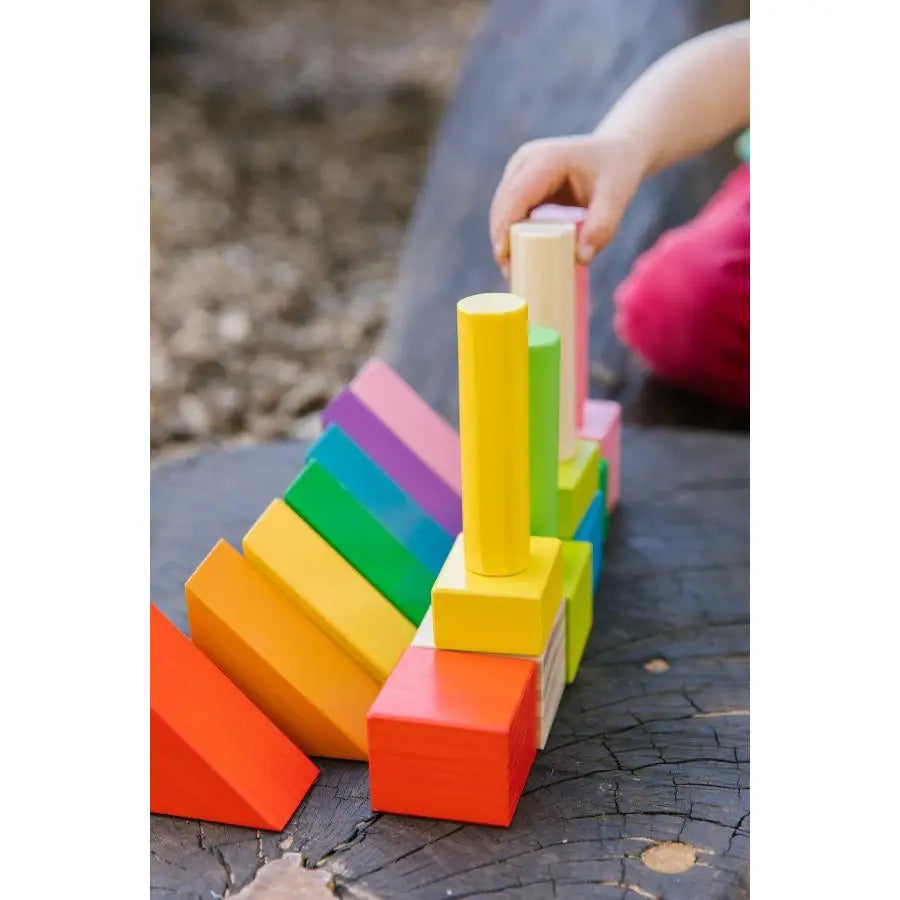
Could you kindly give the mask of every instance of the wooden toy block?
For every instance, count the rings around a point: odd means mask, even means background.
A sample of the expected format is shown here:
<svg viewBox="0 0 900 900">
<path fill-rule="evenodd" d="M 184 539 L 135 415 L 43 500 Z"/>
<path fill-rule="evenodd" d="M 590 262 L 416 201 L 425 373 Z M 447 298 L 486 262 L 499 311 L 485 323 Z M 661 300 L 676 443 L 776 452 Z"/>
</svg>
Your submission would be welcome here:
<svg viewBox="0 0 900 900">
<path fill-rule="evenodd" d="M 307 451 L 306 460 L 315 460 L 325 467 L 367 510 L 436 577 L 452 546 L 454 538 L 444 530 L 361 449 L 337 425 L 330 425 Z"/>
<path fill-rule="evenodd" d="M 150 614 L 150 725 L 151 739 L 150 800 L 151 812 L 273 831 L 281 831 L 318 776 L 318 768 L 208 659 L 152 604 Z"/>
<path fill-rule="evenodd" d="M 575 226 L 570 222 L 547 222 L 525 221 L 516 223 L 510 228 L 510 287 L 512 292 L 527 301 L 529 324 L 552 328 L 560 334 L 559 459 L 568 460 L 575 452 L 576 424 L 575 379 Z"/>
<path fill-rule="evenodd" d="M 589 347 L 590 287 L 589 270 L 587 266 L 575 264 L 575 382 L 576 424 L 578 428 L 583 424 L 584 404 L 589 395 Z M 546 204 L 532 211 L 530 218 L 535 221 L 557 221 L 570 222 L 575 225 L 577 239 L 587 213 L 585 208 Z"/>
<path fill-rule="evenodd" d="M 537 657 L 513 655 L 509 658 L 532 660 L 537 666 L 536 729 L 537 749 L 544 749 L 561 699 L 566 679 L 566 618 L 567 604 L 564 599 L 559 605 L 552 629 L 542 653 Z M 417 631 L 411 646 L 437 649 L 434 641 L 432 609 L 429 609 Z"/>
<path fill-rule="evenodd" d="M 417 627 L 430 604 L 430 595 L 435 576 L 375 518 L 317 460 L 311 460 L 285 492 L 285 502 L 312 527 L 411 622 Z"/>
<path fill-rule="evenodd" d="M 465 536 L 465 566 L 484 576 L 507 576 L 523 572 L 529 564 L 530 499 L 529 494 L 528 357 L 528 314 L 525 302 L 512 294 L 476 294 L 457 303 L 460 427 L 463 488 L 463 521 Z"/>
<path fill-rule="evenodd" d="M 455 537 L 462 529 L 462 506 L 460 495 L 436 473 L 379 418 L 352 390 L 346 388 L 334 398 L 322 413 L 322 425 L 336 424 L 392 479 L 443 528 Z"/>
<path fill-rule="evenodd" d="M 464 543 L 467 539 L 460 534 L 432 590 L 432 602 L 435 643 L 441 649 L 482 651 L 487 653 L 538 656 L 545 647 L 562 594 L 561 542 L 556 538 L 530 537 L 530 562 L 523 572 L 507 577 L 482 576 L 466 568 Z"/>
<path fill-rule="evenodd" d="M 572 683 L 575 679 L 593 622 L 592 557 L 593 549 L 591 544 L 583 541 L 563 541 L 562 546 L 563 588 L 566 604 L 566 648 L 565 679 L 567 683 Z"/>
<path fill-rule="evenodd" d="M 193 641 L 302 751 L 314 756 L 361 760 L 367 759 L 366 714 L 381 684 L 352 659 L 305 614 L 297 604 L 282 593 L 225 541 L 219 541 L 186 583 L 187 612 Z"/>
<path fill-rule="evenodd" d="M 576 443 L 576 452 L 572 459 L 559 462 L 558 475 L 559 506 L 558 511 L 558 536 L 565 540 L 571 539 L 595 495 L 599 481 L 600 454 L 597 443 L 579 439 Z"/>
<path fill-rule="evenodd" d="M 403 615 L 312 528 L 280 499 L 275 499 L 243 538 L 244 556 L 303 610 L 318 626 L 379 683 L 383 683 L 414 635 L 415 628 Z"/>
<path fill-rule="evenodd" d="M 608 489 L 605 493 L 608 511 L 612 512 L 618 504 L 620 493 L 621 436 L 621 405 L 614 401 L 595 399 L 587 399 L 584 408 L 584 421 L 578 436 L 584 439 L 597 441 L 601 446 L 601 455 L 609 461 Z"/>
<path fill-rule="evenodd" d="M 602 458 L 600 462 L 600 478 L 599 489 L 605 499 L 608 491 L 608 482 L 609 462 L 606 458 Z M 609 508 L 604 499 L 603 521 L 601 528 L 602 532 L 601 539 L 604 543 L 609 532 L 610 514 Z"/>
<path fill-rule="evenodd" d="M 404 654 L 375 701 L 368 716 L 371 806 L 376 811 L 507 827 L 511 822 L 536 752 L 536 666 L 532 661 L 477 653 L 456 653 L 411 646 Z"/>
<path fill-rule="evenodd" d="M 598 491 L 574 535 L 574 540 L 591 543 L 592 551 L 591 569 L 592 573 L 592 593 L 596 592 L 602 572 L 604 547 L 605 521 L 607 513 L 604 501 L 604 495 L 602 491 Z"/>
<path fill-rule="evenodd" d="M 566 681 L 566 623 L 567 607 L 565 599 L 560 603 L 548 641 L 540 658 L 516 656 L 512 658 L 532 659 L 536 662 L 538 674 L 537 720 L 536 737 L 538 750 L 545 748 L 561 701 Z"/>
<path fill-rule="evenodd" d="M 348 386 L 368 407 L 388 427 L 458 494 L 461 493 L 460 449 L 459 437 L 455 429 L 426 403 L 411 387 L 380 358 L 375 357 L 368 362 Z"/>
<path fill-rule="evenodd" d="M 558 528 L 558 448 L 560 343 L 558 333 L 548 328 L 533 325 L 529 329 L 529 457 L 530 491 L 530 531 L 533 536 L 556 536 Z"/>
</svg>

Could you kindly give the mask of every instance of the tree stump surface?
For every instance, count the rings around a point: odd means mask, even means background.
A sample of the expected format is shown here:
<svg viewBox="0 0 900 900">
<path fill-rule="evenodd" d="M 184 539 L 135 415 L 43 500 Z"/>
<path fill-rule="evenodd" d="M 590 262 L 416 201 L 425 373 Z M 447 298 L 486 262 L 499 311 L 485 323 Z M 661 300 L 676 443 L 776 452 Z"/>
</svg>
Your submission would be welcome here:
<svg viewBox="0 0 900 900">
<path fill-rule="evenodd" d="M 527 139 L 589 132 L 642 72 L 668 50 L 699 33 L 749 16 L 746 0 L 492 0 L 480 31 L 473 38 L 459 81 L 437 137 L 403 251 L 392 313 L 379 350 L 451 421 L 457 420 L 455 303 L 466 295 L 508 289 L 492 258 L 488 230 L 489 204 L 509 156 Z M 747 430 L 748 414 L 713 406 L 668 390 L 646 390 L 644 370 L 619 342 L 612 328 L 612 294 L 641 252 L 651 246 L 662 232 L 692 219 L 738 162 L 730 141 L 712 152 L 668 170 L 644 184 L 626 213 L 617 236 L 591 266 L 591 394 L 622 401 L 627 422 L 647 424 L 673 418 L 669 409 L 677 407 L 681 417 L 701 426 Z"/>
<path fill-rule="evenodd" d="M 305 865 L 330 871 L 339 894 L 352 897 L 466 898 L 702 898 L 747 896 L 749 837 L 749 442 L 744 435 L 629 427 L 623 433 L 623 501 L 612 522 L 595 609 L 595 625 L 577 679 L 565 692 L 547 749 L 539 752 L 511 827 L 507 830 L 371 813 L 365 764 L 322 760 L 320 778 L 281 835 L 159 816 L 151 816 L 152 897 L 222 897 L 252 882 L 259 869 L 288 853 L 302 854 Z M 151 478 L 151 598 L 181 629 L 186 630 L 183 583 L 219 537 L 239 548 L 241 537 L 274 496 L 280 495 L 303 464 L 303 444 L 293 442 L 215 452 L 158 466 Z M 329 896 L 331 889 L 316 884 L 314 896 Z M 268 868 L 262 877 L 273 884 L 276 873 Z"/>
<path fill-rule="evenodd" d="M 595 624 L 577 680 L 566 689 L 548 745 L 538 756 L 509 830 L 372 814 L 365 764 L 323 760 L 317 783 L 281 835 L 158 816 L 151 817 L 151 895 L 157 897 L 272 896 L 284 868 L 283 896 L 453 898 L 729 898 L 749 895 L 749 441 L 744 435 L 626 426 L 623 435 L 622 505 L 613 518 L 595 610 Z M 494 0 L 473 43 L 434 152 L 404 253 L 395 308 L 380 352 L 451 423 L 457 418 L 455 301 L 468 293 L 504 289 L 487 241 L 487 207 L 507 157 L 524 139 L 590 129 L 634 78 L 664 51 L 698 32 L 748 15 L 747 2 L 704 0 Z M 151 479 L 151 599 L 186 632 L 183 583 L 220 537 L 239 547 L 242 536 L 274 496 L 281 495 L 303 463 L 303 444 L 292 442 L 215 452 L 158 466 Z M 592 268 L 592 395 L 620 399 L 627 421 L 747 429 L 747 415 L 725 411 L 648 381 L 619 345 L 610 326 L 612 292 L 638 254 L 664 230 L 693 216 L 734 162 L 729 147 L 658 176 L 642 188 L 614 241 Z M 331 872 L 334 886 L 295 887 L 301 862 Z"/>
</svg>

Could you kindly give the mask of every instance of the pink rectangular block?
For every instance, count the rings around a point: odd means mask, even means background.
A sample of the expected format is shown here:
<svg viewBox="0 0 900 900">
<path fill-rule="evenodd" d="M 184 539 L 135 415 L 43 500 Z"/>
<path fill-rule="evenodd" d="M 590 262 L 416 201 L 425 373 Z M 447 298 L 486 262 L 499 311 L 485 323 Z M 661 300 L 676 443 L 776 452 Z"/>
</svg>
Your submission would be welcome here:
<svg viewBox="0 0 900 900">
<path fill-rule="evenodd" d="M 460 444 L 458 433 L 436 412 L 398 375 L 381 359 L 373 357 L 363 368 L 349 386 L 350 390 L 431 469 L 457 493 L 461 495 Z"/>
<path fill-rule="evenodd" d="M 575 265 L 575 362 L 576 426 L 582 427 L 584 405 L 589 395 L 589 318 L 590 314 L 589 271 L 587 266 Z M 541 221 L 561 221 L 574 223 L 576 228 L 576 238 L 586 216 L 586 210 L 582 208 L 547 204 L 532 211 L 530 219 Z"/>
<path fill-rule="evenodd" d="M 620 492 L 621 430 L 621 405 L 613 400 L 589 399 L 584 403 L 584 422 L 577 435 L 583 439 L 597 441 L 601 446 L 603 456 L 608 460 L 607 493 L 607 507 L 611 512 L 618 503 Z"/>
</svg>

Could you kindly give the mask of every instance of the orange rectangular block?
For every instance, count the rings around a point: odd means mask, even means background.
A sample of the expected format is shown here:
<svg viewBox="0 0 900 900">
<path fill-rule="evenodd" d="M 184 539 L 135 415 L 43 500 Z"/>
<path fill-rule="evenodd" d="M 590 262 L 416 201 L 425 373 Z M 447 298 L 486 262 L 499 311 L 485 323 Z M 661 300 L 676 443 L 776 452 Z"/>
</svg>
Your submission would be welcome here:
<svg viewBox="0 0 900 900">
<path fill-rule="evenodd" d="M 375 680 L 382 684 L 415 634 L 415 627 L 317 532 L 280 499 L 274 499 L 245 536 L 242 545 L 247 560 L 284 593 Z"/>
<path fill-rule="evenodd" d="M 197 646 L 306 753 L 315 756 L 362 760 L 367 758 L 366 715 L 379 690 L 379 684 L 312 621 L 298 605 L 283 594 L 224 541 L 219 541 L 186 584 L 187 609 L 192 637 Z"/>
<path fill-rule="evenodd" d="M 152 604 L 150 614 L 151 679 L 150 700 L 151 724 L 151 812 L 280 832 L 317 778 L 318 768 L 208 659 Z"/>
<path fill-rule="evenodd" d="M 536 753 L 536 715 L 537 667 L 533 661 L 500 656 L 410 647 L 404 654 L 373 705 L 368 718 L 372 810 L 501 826 L 509 826 Z"/>
</svg>

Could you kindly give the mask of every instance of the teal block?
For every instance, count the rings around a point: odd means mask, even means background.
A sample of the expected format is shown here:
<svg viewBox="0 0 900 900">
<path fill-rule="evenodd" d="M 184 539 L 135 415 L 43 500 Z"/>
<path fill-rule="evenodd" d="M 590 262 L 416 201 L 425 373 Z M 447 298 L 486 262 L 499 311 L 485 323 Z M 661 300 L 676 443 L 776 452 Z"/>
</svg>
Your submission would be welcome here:
<svg viewBox="0 0 900 900">
<path fill-rule="evenodd" d="M 439 525 L 401 488 L 337 425 L 330 425 L 307 450 L 306 461 L 316 460 L 324 468 L 400 543 L 424 566 L 437 577 L 452 547 L 455 537 L 448 533 Z"/>
<path fill-rule="evenodd" d="M 593 589 L 595 593 L 602 573 L 604 539 L 605 505 L 603 491 L 598 491 L 595 495 L 575 533 L 573 540 L 589 542 L 592 547 L 592 573 Z"/>
</svg>

